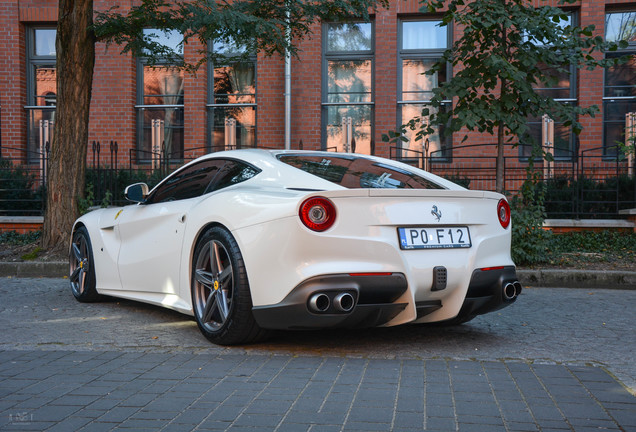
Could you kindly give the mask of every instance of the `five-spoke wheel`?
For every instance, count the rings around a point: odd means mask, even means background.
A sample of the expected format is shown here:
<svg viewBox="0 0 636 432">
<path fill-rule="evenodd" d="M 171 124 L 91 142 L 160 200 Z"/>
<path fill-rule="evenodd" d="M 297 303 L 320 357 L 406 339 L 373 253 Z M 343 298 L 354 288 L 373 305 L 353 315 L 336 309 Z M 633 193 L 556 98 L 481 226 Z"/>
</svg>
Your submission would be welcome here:
<svg viewBox="0 0 636 432">
<path fill-rule="evenodd" d="M 252 312 L 252 304 L 248 281 L 241 253 L 235 240 L 229 232 L 219 227 L 213 227 L 206 231 L 197 242 L 193 259 L 192 278 L 192 298 L 194 315 L 198 325 L 203 334 L 214 343 L 227 345 L 251 342 L 262 337 L 264 333 L 255 322 Z"/>
<path fill-rule="evenodd" d="M 69 255 L 69 279 L 73 295 L 78 300 L 82 302 L 89 302 L 99 300 L 100 296 L 96 290 L 96 284 L 94 264 L 92 248 L 88 232 L 85 227 L 80 227 L 74 232 Z"/>
<path fill-rule="evenodd" d="M 215 331 L 221 328 L 228 318 L 233 294 L 233 275 L 232 266 L 227 250 L 219 240 L 209 240 L 203 247 L 198 255 L 195 270 L 195 305 L 203 326 L 210 331 Z"/>
</svg>

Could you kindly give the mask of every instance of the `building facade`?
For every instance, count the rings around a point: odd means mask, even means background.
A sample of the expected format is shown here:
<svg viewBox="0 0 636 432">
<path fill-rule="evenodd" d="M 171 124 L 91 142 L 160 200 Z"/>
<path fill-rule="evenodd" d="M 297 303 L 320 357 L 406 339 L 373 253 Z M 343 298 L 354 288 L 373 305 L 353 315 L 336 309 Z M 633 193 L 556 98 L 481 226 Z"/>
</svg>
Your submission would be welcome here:
<svg viewBox="0 0 636 432">
<path fill-rule="evenodd" d="M 453 74 L 450 69 L 432 76 L 422 75 L 458 37 L 456 28 L 437 26 L 441 16 L 420 13 L 417 0 L 393 1 L 388 9 L 378 9 L 370 22 L 336 23 L 315 23 L 312 36 L 299 44 L 301 54 L 291 64 L 291 111 L 290 148 L 363 152 L 388 157 L 410 158 L 420 165 L 451 175 L 478 168 L 491 169 L 494 163 L 496 137 L 471 132 L 463 143 L 464 132 L 449 138 L 437 133 L 425 143 L 413 140 L 413 134 L 407 135 L 408 143 L 388 144 L 381 137 L 419 113 L 437 85 Z M 160 157 L 179 162 L 210 152 L 237 147 L 285 148 L 285 65 L 282 58 L 256 55 L 244 63 L 205 64 L 194 76 L 165 64 L 162 68 L 148 66 L 144 59 L 121 54 L 117 46 L 97 45 L 88 144 L 88 162 L 124 166 L 150 166 Z M 0 10 L 0 155 L 27 164 L 37 164 L 51 137 L 56 103 L 55 35 L 57 0 L 2 0 Z M 616 142 L 625 142 L 626 114 L 636 111 L 636 64 L 631 62 L 609 70 L 573 70 L 561 77 L 558 88 L 541 89 L 567 104 L 596 105 L 602 110 L 596 117 L 582 119 L 584 130 L 577 138 L 559 122 L 554 124 L 555 171 L 560 163 L 571 164 L 584 151 L 598 156 L 598 163 L 612 163 L 617 152 Z M 595 25 L 597 34 L 608 39 L 629 39 L 630 47 L 623 52 L 636 52 L 636 3 L 622 0 L 581 0 L 568 6 L 571 21 L 581 26 Z M 505 150 L 509 165 L 523 168 L 529 153 L 526 147 L 511 147 Z M 149 28 L 147 33 L 169 45 L 178 45 L 181 35 L 158 33 Z M 211 42 L 209 48 L 229 56 L 240 48 Z M 195 59 L 200 46 L 186 43 L 182 53 L 186 59 Z M 116 3 L 110 0 L 95 0 L 95 10 L 107 10 Z M 540 138 L 542 119 L 529 119 L 533 134 Z M 124 10 L 133 4 L 128 0 L 115 2 Z M 493 189 L 487 181 L 473 186 Z"/>
</svg>

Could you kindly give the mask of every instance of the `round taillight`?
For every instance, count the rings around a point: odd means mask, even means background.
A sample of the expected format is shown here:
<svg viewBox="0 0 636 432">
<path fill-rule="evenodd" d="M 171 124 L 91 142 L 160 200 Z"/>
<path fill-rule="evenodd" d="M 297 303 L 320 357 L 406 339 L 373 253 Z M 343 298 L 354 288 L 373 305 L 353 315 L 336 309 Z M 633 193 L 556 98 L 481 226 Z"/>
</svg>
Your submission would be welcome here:
<svg viewBox="0 0 636 432">
<path fill-rule="evenodd" d="M 498 203 L 497 209 L 497 213 L 500 224 L 505 230 L 509 226 L 511 219 L 511 212 L 510 207 L 508 203 L 505 199 L 501 199 Z"/>
<path fill-rule="evenodd" d="M 305 226 L 314 231 L 321 232 L 327 230 L 334 224 L 336 217 L 336 212 L 335 207 L 331 201 L 323 197 L 310 197 L 301 204 L 299 212 L 299 217 Z"/>
</svg>

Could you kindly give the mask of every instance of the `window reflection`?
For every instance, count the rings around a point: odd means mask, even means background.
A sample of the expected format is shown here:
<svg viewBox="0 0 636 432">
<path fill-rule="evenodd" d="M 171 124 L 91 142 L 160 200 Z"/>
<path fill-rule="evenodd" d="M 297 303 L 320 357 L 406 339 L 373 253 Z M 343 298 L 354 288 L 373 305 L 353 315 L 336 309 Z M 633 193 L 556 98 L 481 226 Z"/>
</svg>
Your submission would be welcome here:
<svg viewBox="0 0 636 432">
<path fill-rule="evenodd" d="M 604 132 L 604 151 L 606 155 L 613 156 L 617 154 L 617 145 L 625 142 L 625 116 L 629 113 L 636 112 L 636 61 L 633 56 L 636 52 L 636 12 L 615 12 L 605 14 L 605 39 L 616 42 L 624 40 L 630 43 L 627 49 L 607 53 L 605 58 L 615 58 L 627 55 L 633 55 L 626 63 L 605 69 L 603 124 Z"/>
<path fill-rule="evenodd" d="M 174 67 L 155 67 L 146 65 L 143 72 L 144 74 L 144 105 L 173 105 L 178 104 L 182 105 L 184 102 L 184 71 Z"/>
<path fill-rule="evenodd" d="M 367 102 L 371 101 L 371 60 L 362 60 L 358 61 L 328 61 L 328 102 Z"/>
<path fill-rule="evenodd" d="M 212 44 L 216 57 L 217 65 L 210 65 L 209 69 L 212 73 L 213 89 L 208 95 L 208 139 L 213 151 L 236 148 L 256 147 L 256 70 L 256 60 L 255 56 L 246 55 L 246 48 L 239 45 L 233 40 L 218 40 Z"/>
<path fill-rule="evenodd" d="M 214 87 L 215 103 L 224 103 L 228 104 L 241 103 L 254 103 L 256 90 L 255 85 L 256 72 L 254 63 L 233 63 L 232 65 L 217 67 L 214 68 Z"/>
<path fill-rule="evenodd" d="M 372 51 L 372 30 L 371 23 L 329 23 L 327 33 L 327 50 L 331 52 Z"/>
<path fill-rule="evenodd" d="M 348 151 L 358 153 L 371 154 L 372 125 L 371 122 L 372 108 L 368 105 L 358 105 L 348 106 L 331 106 L 327 107 L 327 149 L 339 152 L 344 152 Z M 346 149 L 347 135 L 345 125 L 350 118 L 352 140 L 349 144 L 350 148 Z"/>
<path fill-rule="evenodd" d="M 55 41 L 56 33 L 56 28 L 30 28 L 27 34 L 27 48 L 26 56 L 28 68 L 27 91 L 27 159 L 30 163 L 37 162 L 40 157 L 40 152 L 44 151 L 51 142 L 54 127 L 57 86 Z"/>
<path fill-rule="evenodd" d="M 636 42 L 636 12 L 618 12 L 614 13 L 607 13 L 605 20 L 605 40 L 616 42 L 623 40 L 630 42 Z"/>
<path fill-rule="evenodd" d="M 184 71 L 178 68 L 167 58 L 158 58 L 155 65 L 147 65 L 148 59 L 140 57 L 138 65 L 138 72 L 141 76 L 142 87 L 138 88 L 137 101 L 138 142 L 139 158 L 143 160 L 152 160 L 154 166 L 162 158 L 170 160 L 183 158 L 184 130 L 184 87 L 185 75 Z M 183 54 L 183 36 L 177 31 L 166 32 L 156 29 L 144 29 L 144 37 L 154 42 L 159 43 L 173 50 L 178 54 Z"/>
<path fill-rule="evenodd" d="M 409 20 L 401 22 L 401 36 L 399 57 L 401 65 L 400 96 L 399 112 L 400 116 L 400 124 L 404 125 L 414 118 L 420 117 L 423 109 L 427 107 L 432 114 L 437 114 L 439 110 L 428 104 L 434 94 L 434 89 L 447 80 L 447 71 L 445 67 L 431 75 L 426 74 L 440 59 L 448 44 L 447 26 L 440 26 L 440 20 Z M 435 127 L 432 134 L 424 136 L 422 140 L 415 141 L 418 130 L 412 130 L 408 127 L 403 137 L 408 141 L 400 141 L 399 145 L 404 151 L 402 157 L 415 156 L 419 151 L 426 156 L 437 158 L 449 158 L 450 138 L 445 136 L 443 127 Z M 422 118 L 425 125 L 428 118 Z M 445 105 L 442 109 L 448 109 Z"/>
<path fill-rule="evenodd" d="M 605 97 L 617 97 L 636 96 L 636 58 L 632 57 L 627 63 L 618 65 L 607 69 L 605 75 Z M 626 54 L 624 53 L 609 53 L 605 55 L 608 58 L 615 58 Z"/>
<path fill-rule="evenodd" d="M 437 59 L 406 59 L 402 61 L 402 100 L 407 101 L 417 101 L 430 100 L 433 94 L 433 89 L 437 88 L 440 82 L 446 81 L 446 71 L 444 70 L 433 75 L 424 75 L 436 63 Z"/>
</svg>

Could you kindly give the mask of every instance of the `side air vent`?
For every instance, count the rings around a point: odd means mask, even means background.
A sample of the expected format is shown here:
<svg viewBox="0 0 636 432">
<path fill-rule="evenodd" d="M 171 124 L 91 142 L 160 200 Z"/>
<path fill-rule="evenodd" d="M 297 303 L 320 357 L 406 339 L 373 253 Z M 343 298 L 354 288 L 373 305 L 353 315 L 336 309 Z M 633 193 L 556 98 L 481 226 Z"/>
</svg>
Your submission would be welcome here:
<svg viewBox="0 0 636 432">
<path fill-rule="evenodd" d="M 444 290 L 447 285 L 447 269 L 442 266 L 437 266 L 433 268 L 433 282 L 432 286 L 431 291 L 437 291 Z"/>
</svg>

